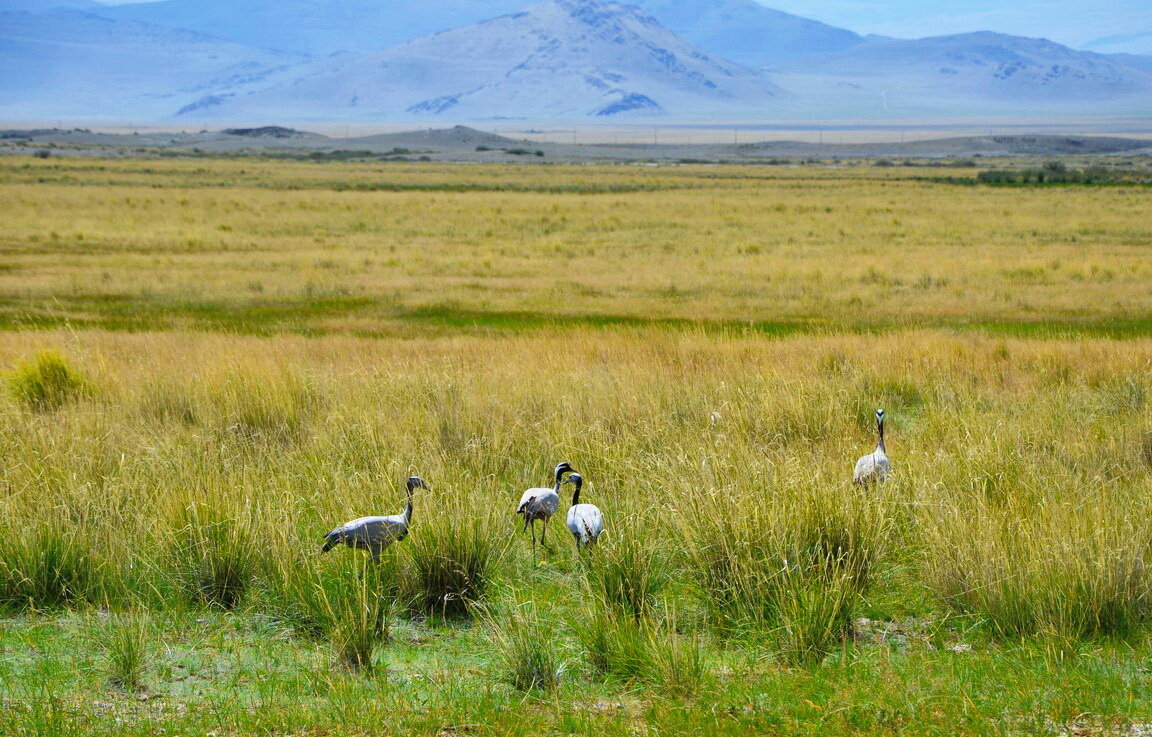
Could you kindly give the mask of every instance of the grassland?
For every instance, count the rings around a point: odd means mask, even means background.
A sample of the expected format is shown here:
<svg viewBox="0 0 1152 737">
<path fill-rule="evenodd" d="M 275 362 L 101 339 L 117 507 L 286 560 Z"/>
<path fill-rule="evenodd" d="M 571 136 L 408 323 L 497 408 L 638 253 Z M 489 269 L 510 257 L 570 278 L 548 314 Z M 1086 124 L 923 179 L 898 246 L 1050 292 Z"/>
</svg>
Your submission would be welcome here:
<svg viewBox="0 0 1152 737">
<path fill-rule="evenodd" d="M 989 188 L 937 180 L 922 168 L 507 167 L 327 164 L 260 160 L 71 161 L 0 159 L 0 361 L 11 389 L 0 401 L 0 734 L 502 734 L 1142 734 L 1152 723 L 1152 434 L 1152 189 L 1136 187 Z M 579 559 L 558 519 L 551 522 L 552 550 L 535 561 L 513 513 L 521 489 L 544 483 L 555 462 L 568 459 L 588 480 L 583 499 L 603 508 L 609 530 L 594 557 Z M 316 554 L 325 531 L 356 515 L 400 511 L 403 478 L 417 473 L 432 487 L 418 494 L 412 534 L 372 570 L 354 550 Z M 851 486 L 851 464 L 874 445 L 871 412 L 885 407 L 896 479 L 876 489 Z"/>
</svg>

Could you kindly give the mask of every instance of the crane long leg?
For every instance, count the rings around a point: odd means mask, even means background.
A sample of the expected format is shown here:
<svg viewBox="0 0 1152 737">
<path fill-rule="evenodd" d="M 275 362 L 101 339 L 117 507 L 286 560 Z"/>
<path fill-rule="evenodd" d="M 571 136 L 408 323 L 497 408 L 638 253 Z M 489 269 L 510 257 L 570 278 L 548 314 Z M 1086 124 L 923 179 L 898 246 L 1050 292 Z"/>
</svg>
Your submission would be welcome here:
<svg viewBox="0 0 1152 737">
<path fill-rule="evenodd" d="M 544 542 L 544 534 L 548 526 L 548 522 L 550 521 L 550 518 L 547 518 L 542 521 L 541 546 L 550 553 L 554 552 L 553 549 Z"/>
</svg>

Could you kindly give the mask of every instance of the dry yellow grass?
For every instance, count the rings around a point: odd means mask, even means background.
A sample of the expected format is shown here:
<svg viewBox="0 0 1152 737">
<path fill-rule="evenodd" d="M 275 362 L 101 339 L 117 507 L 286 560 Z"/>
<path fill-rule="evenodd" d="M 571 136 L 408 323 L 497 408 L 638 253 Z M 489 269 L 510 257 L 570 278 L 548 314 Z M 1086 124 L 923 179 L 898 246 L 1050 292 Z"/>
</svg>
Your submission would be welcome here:
<svg viewBox="0 0 1152 737">
<path fill-rule="evenodd" d="M 326 164 L 244 161 L 65 162 L 9 159 L 0 162 L 0 201 L 5 213 L 0 290 L 9 322 L 22 319 L 141 321 L 144 326 L 193 326 L 211 310 L 296 305 L 294 328 L 390 332 L 407 315 L 473 314 L 483 324 L 486 316 L 513 313 L 796 323 L 832 327 L 993 323 L 1143 324 L 1148 318 L 1152 262 L 1144 253 L 1152 233 L 1152 192 L 1140 187 L 1002 189 L 910 180 L 889 170 L 704 167 L 507 167 Z M 357 186 L 398 191 L 354 191 Z"/>
</svg>

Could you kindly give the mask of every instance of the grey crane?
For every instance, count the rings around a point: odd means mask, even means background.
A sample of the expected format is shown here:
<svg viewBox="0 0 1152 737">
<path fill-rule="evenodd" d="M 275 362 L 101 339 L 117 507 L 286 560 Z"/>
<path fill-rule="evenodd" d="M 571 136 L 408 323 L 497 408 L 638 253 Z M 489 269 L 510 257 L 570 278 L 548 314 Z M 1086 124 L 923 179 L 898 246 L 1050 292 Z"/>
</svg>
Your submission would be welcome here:
<svg viewBox="0 0 1152 737">
<path fill-rule="evenodd" d="M 878 437 L 878 445 L 872 453 L 860 457 L 856 463 L 854 473 L 854 484 L 866 486 L 874 483 L 886 481 L 891 472 L 891 464 L 886 454 L 884 439 L 884 425 L 885 413 L 883 409 L 877 409 L 876 414 Z"/>
<path fill-rule="evenodd" d="M 604 530 L 601 510 L 594 505 L 578 502 L 583 482 L 582 477 L 577 473 L 571 473 L 564 483 L 572 483 L 575 487 L 572 499 L 572 505 L 567 512 L 566 523 L 568 529 L 573 534 L 578 551 L 596 544 L 599 536 Z"/>
<path fill-rule="evenodd" d="M 408 534 L 413 508 L 413 495 L 416 488 L 428 488 L 425 482 L 417 476 L 408 477 L 406 486 L 407 494 L 407 503 L 404 511 L 399 514 L 386 516 L 369 516 L 357 518 L 334 529 L 326 535 L 325 542 L 321 552 L 326 552 L 341 543 L 353 548 L 370 551 L 373 563 L 378 562 L 382 550 L 398 540 L 403 540 Z"/>
<path fill-rule="evenodd" d="M 576 472 L 567 462 L 562 462 L 556 466 L 554 474 L 554 485 L 551 489 L 547 488 L 530 488 L 523 492 L 516 513 L 523 515 L 525 530 L 530 529 L 532 539 L 533 555 L 535 556 L 536 539 L 534 527 L 536 520 L 541 520 L 543 524 L 540 539 L 540 546 L 545 547 L 544 539 L 548 520 L 557 510 L 559 506 L 559 491 L 563 482 L 564 474 Z"/>
</svg>

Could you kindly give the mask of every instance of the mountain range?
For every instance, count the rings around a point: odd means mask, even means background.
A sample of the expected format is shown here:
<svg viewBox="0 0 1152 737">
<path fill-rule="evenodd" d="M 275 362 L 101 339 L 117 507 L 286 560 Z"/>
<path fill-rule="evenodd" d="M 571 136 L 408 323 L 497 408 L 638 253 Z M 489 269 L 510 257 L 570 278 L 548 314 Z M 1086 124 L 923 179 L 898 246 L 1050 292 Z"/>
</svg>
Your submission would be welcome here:
<svg viewBox="0 0 1152 737">
<path fill-rule="evenodd" d="M 14 11 L 0 13 L 0 70 L 0 100 L 5 116 L 15 119 L 33 119 L 123 115 L 125 119 L 162 119 L 175 113 L 189 98 L 271 81 L 278 74 L 307 60 L 303 55 L 271 51 L 226 41 L 190 31 L 128 21 L 116 21 L 84 11 L 59 9 L 38 13 Z"/>
<path fill-rule="evenodd" d="M 101 12 L 108 17 L 185 28 L 244 44 L 319 55 L 348 51 L 371 53 L 436 32 L 463 27 L 522 10 L 526 0 L 389 0 L 279 0 L 165 0 L 108 7 Z M 768 8 L 753 0 L 634 0 L 631 4 L 656 17 L 661 24 L 690 43 L 738 63 L 755 66 L 805 53 L 841 50 L 862 40 L 856 33 Z"/>
<path fill-rule="evenodd" d="M 257 121 L 336 121 L 429 118 L 472 120 L 504 118 L 555 119 L 660 118 L 703 120 L 758 120 L 787 118 L 1030 113 L 1075 116 L 1091 113 L 1152 114 L 1152 57 L 1104 54 L 1076 51 L 1049 41 L 986 32 L 912 40 L 866 36 L 765 7 L 752 0 L 637 0 L 634 5 L 588 0 L 552 0 L 523 8 L 517 0 L 390 0 L 174 0 L 107 7 L 88 0 L 50 0 L 60 8 L 34 12 L 32 0 L 0 0 L 0 115 L 13 119 L 157 120 L 179 118 Z"/>
<path fill-rule="evenodd" d="M 700 104 L 707 104 L 715 111 L 750 112 L 779 94 L 766 75 L 713 56 L 686 43 L 636 7 L 578 0 L 550 0 L 512 14 L 408 42 L 378 54 L 322 63 L 309 75 L 267 90 L 192 108 L 197 117 L 251 118 L 272 111 L 275 117 L 300 120 L 398 117 L 402 114 L 475 118 L 491 117 L 494 111 L 515 111 L 516 116 L 536 118 L 691 115 Z"/>
</svg>

